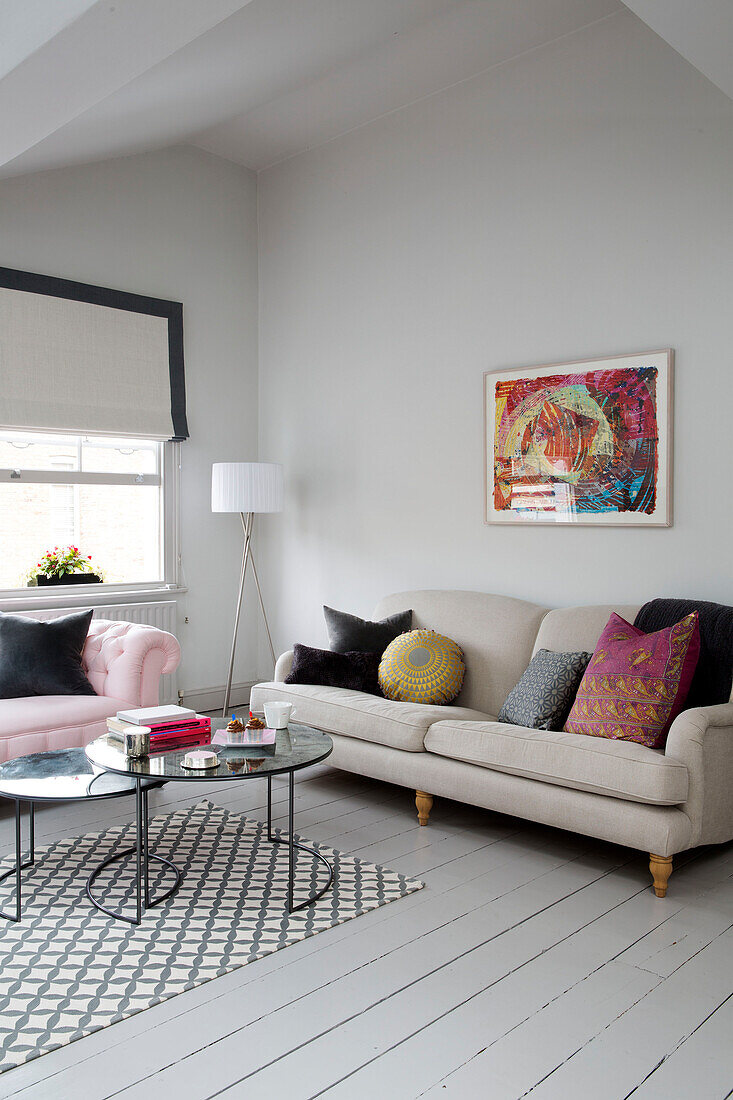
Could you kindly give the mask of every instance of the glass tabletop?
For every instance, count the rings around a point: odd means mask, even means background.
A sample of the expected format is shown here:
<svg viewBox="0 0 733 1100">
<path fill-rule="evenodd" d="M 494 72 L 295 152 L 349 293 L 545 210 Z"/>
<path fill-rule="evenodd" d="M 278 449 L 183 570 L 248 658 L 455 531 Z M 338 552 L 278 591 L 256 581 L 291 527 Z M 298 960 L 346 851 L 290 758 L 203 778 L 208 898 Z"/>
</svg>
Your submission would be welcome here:
<svg viewBox="0 0 733 1100">
<path fill-rule="evenodd" d="M 183 760 L 189 749 L 156 753 L 140 758 L 130 758 L 125 755 L 119 742 L 103 736 L 86 746 L 86 753 L 92 763 L 107 770 L 130 776 L 140 776 L 162 780 L 227 780 L 277 774 L 298 770 L 323 760 L 332 753 L 333 743 L 328 735 L 304 725 L 292 723 L 289 729 L 277 731 L 276 744 L 269 746 L 225 746 L 214 744 L 210 746 L 218 755 L 218 764 L 210 768 L 193 770 L 183 767 Z M 225 720 L 214 720 L 212 724 L 212 733 L 226 725 Z"/>
<path fill-rule="evenodd" d="M 13 759 L 0 765 L 0 795 L 15 800 L 40 801 L 69 801 L 84 799 L 111 797 L 135 792 L 136 782 L 127 776 L 112 773 L 92 763 L 82 747 L 70 748 L 32 754 Z"/>
</svg>

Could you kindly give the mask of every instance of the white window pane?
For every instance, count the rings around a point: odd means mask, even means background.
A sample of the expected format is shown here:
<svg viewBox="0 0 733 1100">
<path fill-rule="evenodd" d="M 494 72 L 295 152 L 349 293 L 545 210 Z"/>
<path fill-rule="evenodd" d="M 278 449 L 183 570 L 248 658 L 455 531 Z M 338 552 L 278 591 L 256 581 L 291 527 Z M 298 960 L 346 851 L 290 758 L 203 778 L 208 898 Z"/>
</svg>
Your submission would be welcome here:
<svg viewBox="0 0 733 1100">
<path fill-rule="evenodd" d="M 160 514 L 160 489 L 156 486 L 120 486 L 82 485 L 77 487 L 79 500 L 79 533 L 77 545 L 84 554 L 91 554 L 93 563 L 103 569 L 106 583 L 135 583 L 154 580 L 162 580 L 159 530 Z"/>
<path fill-rule="evenodd" d="M 94 565 L 104 570 L 106 583 L 135 583 L 162 579 L 159 546 L 159 513 L 160 491 L 157 486 L 66 486 L 1 484 L 0 489 L 0 588 L 15 588 L 26 584 L 24 574 L 38 562 L 42 554 L 56 546 L 74 544 L 84 556 L 91 555 Z"/>
<path fill-rule="evenodd" d="M 113 441 L 94 439 L 82 441 L 82 470 L 89 472 L 99 472 L 156 474 L 157 470 L 157 456 L 160 445 L 155 443 L 138 444 L 131 441 L 119 440 Z"/>
<path fill-rule="evenodd" d="M 156 474 L 162 462 L 162 445 L 155 442 L 118 439 L 92 439 L 36 433 L 1 432 L 0 437 L 0 468 L 58 471 L 58 482 L 34 484 L 22 479 L 0 482 L 0 589 L 22 587 L 46 550 L 71 544 L 103 571 L 106 584 L 163 581 L 161 513 L 162 487 L 146 485 L 67 484 L 62 480 L 66 471 L 119 474 Z"/>
<path fill-rule="evenodd" d="M 72 437 L 45 437 L 39 434 L 2 432 L 0 436 L 0 468 L 17 468 L 29 470 L 62 468 L 77 469 L 78 454 L 77 441 Z"/>
<path fill-rule="evenodd" d="M 37 563 L 44 552 L 58 543 L 49 528 L 51 509 L 50 492 L 53 486 L 41 485 L 2 483 L 0 487 L 0 588 L 20 587 L 26 583 L 24 574 Z"/>
</svg>

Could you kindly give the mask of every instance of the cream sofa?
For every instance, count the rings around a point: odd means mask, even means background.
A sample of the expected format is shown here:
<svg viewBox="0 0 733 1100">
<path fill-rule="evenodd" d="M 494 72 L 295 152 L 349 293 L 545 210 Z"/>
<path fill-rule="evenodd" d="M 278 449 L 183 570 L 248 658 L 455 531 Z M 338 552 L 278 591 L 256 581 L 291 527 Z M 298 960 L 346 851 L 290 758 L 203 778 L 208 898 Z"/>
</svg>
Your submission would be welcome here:
<svg viewBox="0 0 733 1100">
<path fill-rule="evenodd" d="M 250 705 L 257 711 L 269 700 L 285 700 L 296 705 L 298 720 L 328 732 L 333 738 L 332 766 L 415 789 L 419 823 L 426 826 L 435 795 L 548 824 L 648 852 L 656 896 L 664 897 L 674 855 L 697 845 L 724 842 L 733 838 L 733 703 L 684 711 L 672 725 L 665 750 L 654 750 L 634 743 L 512 726 L 496 721 L 500 707 L 537 650 L 592 651 L 612 610 L 633 622 L 638 605 L 599 605 L 551 610 L 518 599 L 464 591 L 417 591 L 392 595 L 378 603 L 375 619 L 412 607 L 414 628 L 432 628 L 456 640 L 464 650 L 467 676 L 455 706 L 432 706 L 397 702 L 345 689 L 283 683 L 292 663 L 291 651 L 278 658 L 274 681 L 254 686 Z"/>
</svg>

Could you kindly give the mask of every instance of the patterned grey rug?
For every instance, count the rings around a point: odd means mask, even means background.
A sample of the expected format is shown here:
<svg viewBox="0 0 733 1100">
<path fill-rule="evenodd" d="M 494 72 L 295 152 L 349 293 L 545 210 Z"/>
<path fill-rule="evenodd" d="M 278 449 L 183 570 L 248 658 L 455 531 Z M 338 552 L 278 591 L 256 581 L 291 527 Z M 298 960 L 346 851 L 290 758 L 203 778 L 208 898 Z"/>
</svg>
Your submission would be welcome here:
<svg viewBox="0 0 733 1100">
<path fill-rule="evenodd" d="M 268 843 L 266 826 L 203 800 L 197 806 L 154 818 L 150 824 L 150 849 L 173 860 L 183 872 L 182 886 L 174 897 L 145 913 L 141 927 L 128 926 L 93 909 L 84 892 L 89 871 L 111 853 L 134 842 L 134 826 L 127 825 L 37 848 L 35 866 L 24 872 L 22 923 L 0 922 L 0 1073 L 87 1035 L 268 954 L 420 889 L 424 884 L 312 842 L 334 865 L 334 887 L 316 904 L 289 916 L 286 909 L 287 846 Z M 115 865 L 99 879 L 110 906 L 133 903 L 133 876 Z M 323 879 L 324 869 L 306 853 L 297 853 L 296 901 Z M 151 883 L 156 889 L 172 881 L 162 873 L 155 875 L 151 864 Z"/>
</svg>

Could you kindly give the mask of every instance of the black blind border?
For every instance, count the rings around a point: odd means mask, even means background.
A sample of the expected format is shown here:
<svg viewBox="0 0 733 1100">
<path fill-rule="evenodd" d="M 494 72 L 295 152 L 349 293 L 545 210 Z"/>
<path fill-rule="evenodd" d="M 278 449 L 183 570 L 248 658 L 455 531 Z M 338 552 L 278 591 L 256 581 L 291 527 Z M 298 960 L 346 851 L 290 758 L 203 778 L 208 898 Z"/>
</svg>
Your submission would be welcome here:
<svg viewBox="0 0 733 1100">
<path fill-rule="evenodd" d="M 172 441 L 183 441 L 189 437 L 187 420 L 183 341 L 183 303 L 150 297 L 41 274 L 0 267 L 0 286 L 9 289 L 39 294 L 118 309 L 130 312 L 166 318 L 168 323 L 169 374 L 171 398 L 171 415 L 174 432 Z"/>
</svg>

